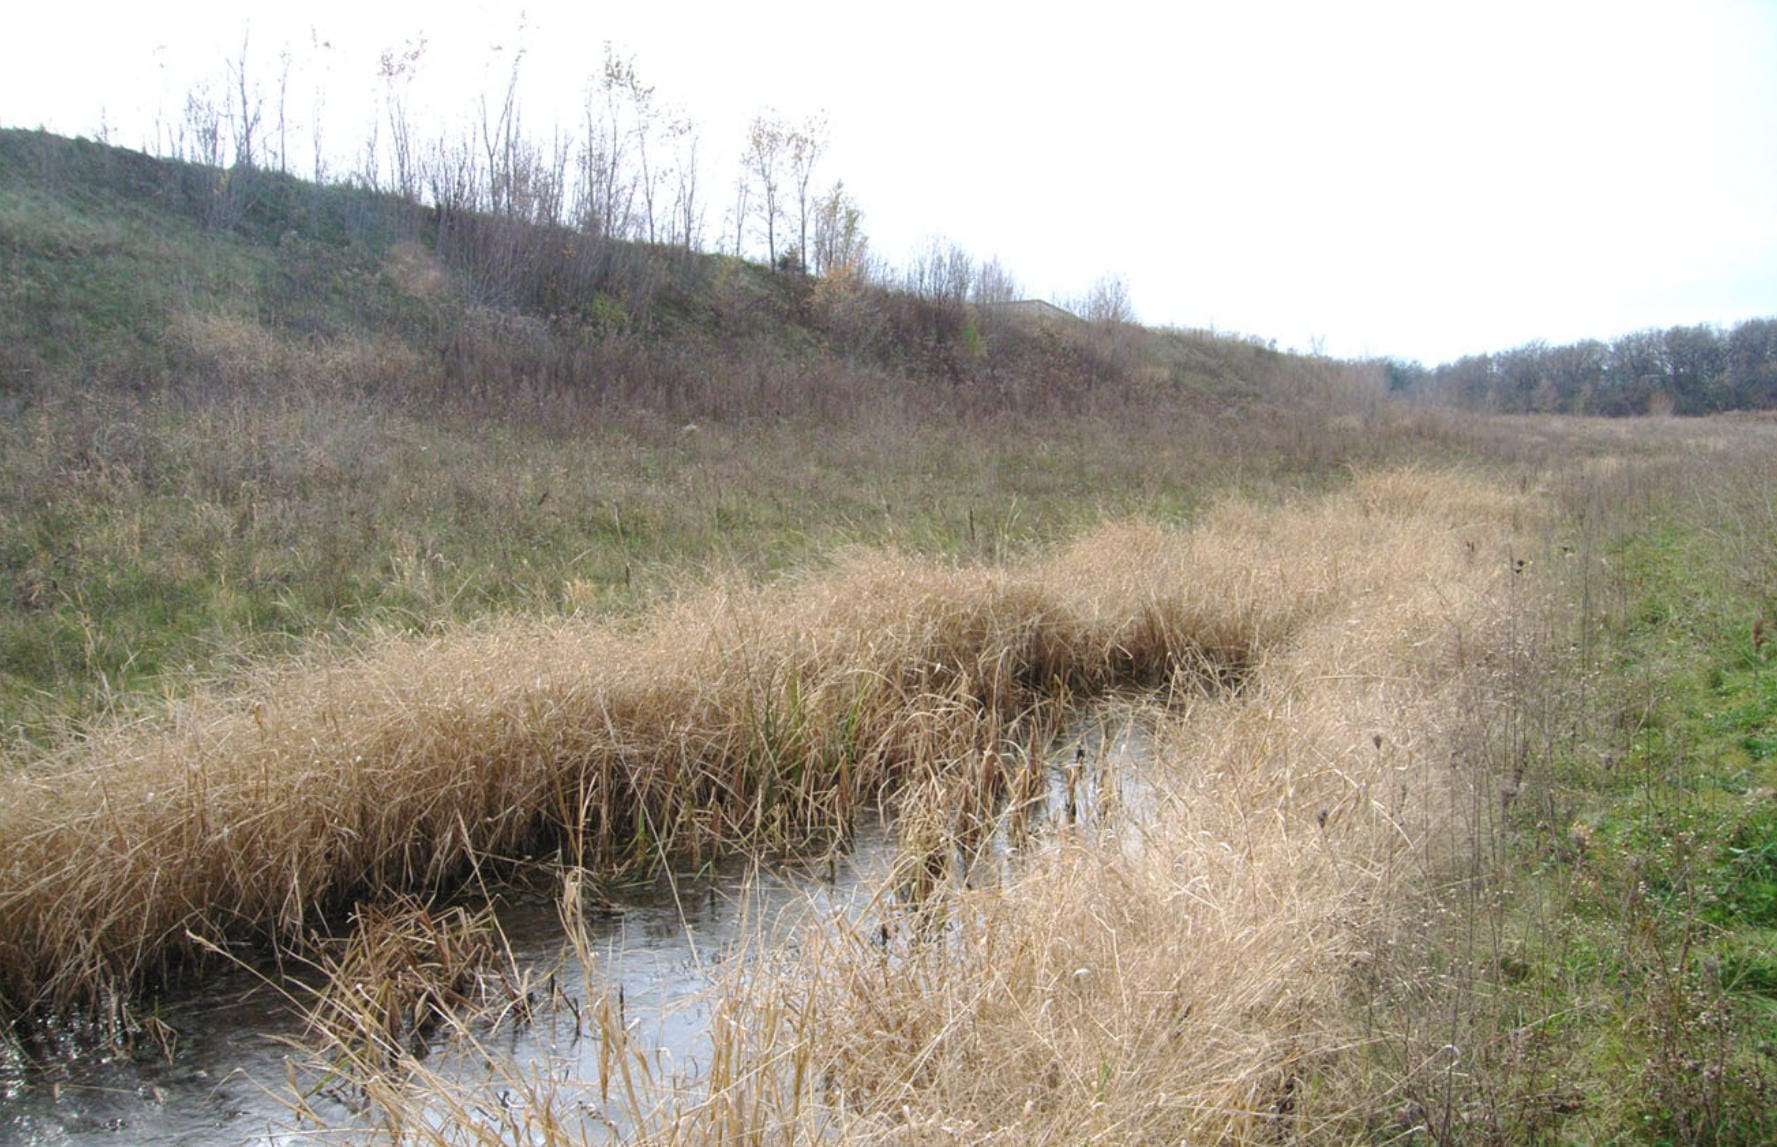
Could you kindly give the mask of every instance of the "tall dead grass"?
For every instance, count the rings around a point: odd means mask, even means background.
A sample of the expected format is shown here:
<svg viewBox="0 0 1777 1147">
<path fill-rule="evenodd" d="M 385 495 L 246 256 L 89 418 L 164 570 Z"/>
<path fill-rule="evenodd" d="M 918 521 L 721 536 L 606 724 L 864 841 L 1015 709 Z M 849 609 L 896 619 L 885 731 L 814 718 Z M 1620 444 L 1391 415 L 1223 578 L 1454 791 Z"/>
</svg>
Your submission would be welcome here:
<svg viewBox="0 0 1777 1147">
<path fill-rule="evenodd" d="M 1456 870 L 1497 809 L 1499 778 L 1486 775 L 1487 746 L 1462 741 L 1476 692 L 1496 691 L 1511 663 L 1514 540 L 1531 510 L 1521 498 L 1455 477 L 1408 473 L 1373 477 L 1326 503 L 1265 513 L 1227 506 L 1184 541 L 1140 533 L 1070 552 L 1050 567 L 1076 586 L 1153 575 L 1156 586 L 1208 579 L 1260 642 L 1260 660 L 1240 690 L 1198 694 L 1160 721 L 1150 806 L 1123 811 L 1115 833 L 1090 841 L 1064 834 L 1008 884 L 954 891 L 946 940 L 887 951 L 866 926 L 817 933 L 794 972 L 750 985 L 762 1011 L 821 1016 L 801 1033 L 814 1074 L 828 1081 L 819 1106 L 848 1142 L 1278 1142 L 1420 1131 L 1444 1073 L 1461 1054 L 1399 1016 L 1380 1026 L 1353 1004 L 1380 970 L 1377 952 L 1409 921 L 1412 895 Z M 1412 1045 L 1424 1062 L 1385 1077 L 1374 1069 L 1376 1043 Z M 785 1122 L 751 1128 L 794 1139 Z"/>
<path fill-rule="evenodd" d="M 1089 1078 L 1148 1104 L 1157 1093 L 1134 1066 L 1179 1038 L 1168 1025 L 1188 1019 L 1216 1038 L 1184 1040 L 1194 1053 L 1266 1047 L 1236 1091 L 1192 1102 L 1249 1115 L 1290 1078 L 1287 1062 L 1326 1050 L 1316 1020 L 1357 935 L 1445 818 L 1434 791 L 1443 752 L 1429 747 L 1439 697 L 1476 649 L 1519 500 L 1459 476 L 1421 472 L 1366 477 L 1338 497 L 1290 508 L 1225 505 L 1188 534 L 1140 524 L 1107 525 L 1047 559 L 1021 568 L 950 568 L 880 552 L 849 555 L 827 570 L 764 589 L 724 583 L 686 594 L 643 624 L 507 622 L 425 640 L 391 639 L 353 657 L 270 672 L 248 692 L 195 699 L 160 724 L 118 729 L 7 778 L 0 795 L 0 980 L 10 1011 L 93 1000 L 231 944 L 297 945 L 351 904 L 455 882 L 477 861 L 559 848 L 574 866 L 799 844 L 829 834 L 913 769 L 966 760 L 1045 717 L 1043 703 L 1130 683 L 1201 682 L 1205 673 L 1249 675 L 1248 688 L 1194 708 L 1179 745 L 1169 816 L 1152 823 L 1139 853 L 1055 857 L 1014 890 L 982 895 L 954 943 L 919 956 L 928 969 L 891 992 L 866 991 L 878 949 L 832 950 L 823 983 L 871 1006 L 821 1005 L 824 1075 L 869 1112 L 923 1094 L 963 1112 L 986 1098 L 929 1086 L 962 1079 L 963 1064 L 1054 1055 L 1037 1078 Z M 887 1054 L 876 1034 L 886 1023 L 906 1055 Z M 1222 983 L 1243 968 L 1264 982 Z"/>
<path fill-rule="evenodd" d="M 1531 595 L 1524 554 L 1534 500 L 1463 475 L 1400 472 L 1361 478 L 1347 493 L 1284 508 L 1227 503 L 1187 535 L 1136 525 L 1110 526 L 1019 572 L 870 573 L 867 584 L 901 586 L 891 617 L 943 584 L 950 610 L 997 590 L 997 604 L 941 628 L 959 635 L 989 619 L 1026 634 L 1022 665 L 1043 665 L 1038 649 L 1073 648 L 1076 666 L 1132 668 L 1147 650 L 1189 648 L 1244 666 L 1239 688 L 1173 688 L 1152 712 L 1151 799 L 1082 811 L 1093 832 L 1061 828 L 1002 880 L 963 882 L 949 863 L 920 868 L 919 927 L 841 913 L 828 928 L 800 928 L 795 947 L 733 961 L 713 1006 L 709 1068 L 698 1080 L 626 1078 L 624 1092 L 544 1070 L 499 1076 L 507 1129 L 547 1144 L 584 1141 L 574 1115 L 588 1095 L 636 1141 L 662 1143 L 839 1141 L 856 1143 L 1263 1142 L 1424 1138 L 1450 1126 L 1446 1105 L 1466 1052 L 1433 1015 L 1375 1013 L 1379 982 L 1422 974 L 1389 954 L 1420 919 L 1428 890 L 1467 871 L 1515 779 L 1473 716 L 1503 695 L 1521 664 L 1519 615 Z M 492 1142 L 499 1136 L 472 1120 L 413 1130 L 417 1111 L 473 1110 L 478 1085 L 410 1067 L 409 1083 L 377 1092 L 407 1143 Z M 806 604 L 818 586 L 831 594 L 893 560 L 876 557 L 786 593 Z M 821 649 L 871 637 L 805 621 L 799 636 Z M 902 844 L 920 835 L 931 802 L 914 802 Z M 879 901 L 887 912 L 908 876 L 899 865 Z"/>
<path fill-rule="evenodd" d="M 1509 671 L 1525 497 L 1452 472 L 1400 471 L 1362 477 L 1346 492 L 1285 507 L 1224 504 L 1190 532 L 1111 524 L 1030 565 L 956 569 L 870 552 L 769 590 L 728 584 L 691 592 L 637 628 L 519 621 L 429 640 L 390 640 L 353 659 L 276 672 L 250 693 L 192 702 L 165 726 L 122 729 L 9 781 L 0 808 L 0 962 L 10 1007 L 73 1002 L 232 940 L 296 943 L 338 907 L 455 879 L 477 858 L 562 846 L 573 865 L 800 841 L 827 832 L 913 770 L 974 761 L 1055 698 L 1136 682 L 1169 687 L 1149 801 L 1092 838 L 1064 833 L 1002 885 L 943 887 L 942 931 L 884 938 L 869 920 L 804 937 L 799 954 L 729 983 L 711 1077 L 694 1094 L 640 1095 L 632 1126 L 662 1142 L 792 1139 L 815 1126 L 855 1142 L 1130 1142 L 1346 1135 L 1392 1105 L 1411 1123 L 1462 1049 L 1381 1080 L 1366 1064 L 1375 1039 L 1420 1046 L 1424 1034 L 1366 1028 L 1352 1004 L 1413 891 L 1456 865 L 1498 803 L 1484 748 L 1460 740 L 1474 701 Z M 439 1099 L 395 1090 L 378 1101 L 439 1111 Z M 515 1089 L 572 1104 L 572 1088 Z M 536 1111 L 535 1126 L 569 1127 L 561 1111 Z M 1239 688 L 1202 688 L 1208 673 L 1239 679 Z"/>
</svg>

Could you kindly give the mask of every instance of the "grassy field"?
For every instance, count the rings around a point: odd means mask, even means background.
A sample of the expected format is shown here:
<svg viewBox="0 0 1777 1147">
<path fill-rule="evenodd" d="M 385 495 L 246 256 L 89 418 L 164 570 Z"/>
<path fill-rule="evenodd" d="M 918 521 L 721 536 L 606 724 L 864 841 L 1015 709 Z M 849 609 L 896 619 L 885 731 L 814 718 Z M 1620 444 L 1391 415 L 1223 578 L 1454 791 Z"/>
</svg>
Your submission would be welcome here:
<svg viewBox="0 0 1777 1147">
<path fill-rule="evenodd" d="M 1492 976 L 1468 994 L 1485 1002 L 1474 1077 L 1500 1093 L 1487 1120 L 1512 1134 L 1681 1143 L 1761 1143 L 1777 1135 L 1772 1096 L 1777 1000 L 1771 992 L 1770 839 L 1777 817 L 1771 760 L 1773 657 L 1764 635 L 1772 620 L 1777 520 L 1769 420 L 1601 429 L 1556 424 L 1552 432 L 1597 440 L 1609 451 L 1565 471 L 1555 490 L 1565 518 L 1565 592 L 1578 606 L 1571 644 L 1549 667 L 1568 680 L 1539 679 L 1526 691 L 1524 752 L 1530 764 L 1489 884 Z"/>
<path fill-rule="evenodd" d="M 1053 841 L 1004 884 L 940 883 L 946 940 L 884 950 L 869 920 L 738 968 L 724 987 L 721 1068 L 691 1089 L 668 1077 L 597 1081 L 654 1142 L 830 1137 L 859 1142 L 1539 1142 L 1757 1143 L 1769 1141 L 1776 1015 L 1771 998 L 1771 674 L 1767 642 L 1776 428 L 1760 422 L 1606 424 L 1546 421 L 1473 424 L 1475 448 L 1504 462 L 1498 472 L 1385 472 L 1292 504 L 1228 502 L 1185 531 L 1150 531 L 1136 561 L 1115 533 L 1089 538 L 1043 569 L 1081 587 L 1114 584 L 1141 569 L 1160 587 L 1205 584 L 1218 608 L 1260 600 L 1272 620 L 1250 631 L 1239 690 L 1173 689 L 1156 722 L 1155 805 L 1103 813 L 1108 833 Z M 448 1079 L 409 1062 L 360 1066 L 363 1086 L 412 1138 L 418 1104 L 458 1109 L 471 1142 L 483 1079 Z M 494 1074 L 517 1126 L 547 1142 L 576 1142 L 574 1097 L 543 1076 Z M 975 776 L 967 768 L 909 788 L 909 810 L 964 807 Z"/>
<path fill-rule="evenodd" d="M 1767 1142 L 1777 1133 L 1777 764 L 1777 424 L 1760 420 L 1489 419 L 1392 405 L 1372 367 L 1278 354 L 1239 338 L 1109 327 L 1024 328 L 911 297 L 630 248 L 540 258 L 537 238 L 496 228 L 455 235 L 385 199 L 267 179 L 219 214 L 215 174 L 11 131 L 0 135 L 0 268 L 10 298 L 0 363 L 0 837 L 0 999 L 21 1055 L 46 1015 L 98 1017 L 94 1034 L 128 1044 L 144 992 L 204 973 L 220 952 L 305 958 L 357 916 L 457 952 L 462 919 L 438 907 L 469 870 L 542 860 L 571 924 L 581 879 L 629 865 L 823 849 L 878 797 L 900 807 L 920 896 L 946 921 L 938 941 L 884 947 L 869 922 L 736 968 L 719 1004 L 718 1062 L 701 1082 L 630 1077 L 626 1118 L 653 1142 Z M 1083 698 L 1136 689 L 1151 700 L 1153 806 L 1097 812 L 1107 832 L 1050 838 L 1006 883 L 968 888 L 939 856 L 1003 817 L 1045 733 Z M 474 1088 L 347 1047 L 341 1056 L 394 1142 L 577 1141 L 573 1091 L 494 1067 L 513 1125 L 477 1122 Z M 532 306 L 579 282 L 586 305 L 570 313 Z"/>
<path fill-rule="evenodd" d="M 1342 467 L 1442 450 L 1438 419 L 1382 412 L 1374 370 L 1278 354 L 1239 339 L 1075 325 L 1059 331 L 972 317 L 961 306 L 856 285 L 843 293 L 719 257 L 692 258 L 622 245 L 595 253 L 446 242 L 429 215 L 377 197 L 265 175 L 225 222 L 215 219 L 213 174 L 86 143 L 0 131 L 0 251 L 13 301 L 0 347 L 0 478 L 17 496 L 0 505 L 0 727 L 14 756 L 66 739 L 95 718 L 126 716 L 200 681 L 309 642 L 392 628 L 418 632 L 495 613 L 629 612 L 670 593 L 683 578 L 723 570 L 763 578 L 863 543 L 961 559 L 995 558 L 1058 542 L 1103 519 L 1132 514 L 1180 522 L 1220 489 L 1287 489 L 1336 481 Z M 581 274 L 595 303 L 583 316 L 540 315 L 510 303 L 514 260 L 529 252 L 535 289 Z"/>
</svg>

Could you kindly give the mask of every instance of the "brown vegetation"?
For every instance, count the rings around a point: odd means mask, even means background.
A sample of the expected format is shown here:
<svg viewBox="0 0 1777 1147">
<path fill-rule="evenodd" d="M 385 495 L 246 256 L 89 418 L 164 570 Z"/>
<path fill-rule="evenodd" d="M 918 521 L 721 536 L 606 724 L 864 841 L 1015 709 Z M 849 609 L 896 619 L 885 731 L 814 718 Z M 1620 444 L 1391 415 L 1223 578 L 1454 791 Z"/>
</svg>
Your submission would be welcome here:
<svg viewBox="0 0 1777 1147">
<path fill-rule="evenodd" d="M 797 950 L 735 961 L 720 994 L 710 1071 L 689 1081 L 627 1071 L 623 1089 L 597 1081 L 604 1113 L 649 1142 L 790 1141 L 809 1135 L 872 1143 L 1339 1139 L 1436 1100 L 1447 1063 L 1427 1039 L 1365 1009 L 1378 984 L 1399 974 L 1388 952 L 1416 924 L 1410 905 L 1463 867 L 1499 812 L 1484 715 L 1512 665 L 1513 552 L 1535 512 L 1526 500 L 1466 477 L 1413 471 L 1361 478 L 1349 493 L 1277 510 L 1231 502 L 1187 535 L 1137 525 L 1111 527 L 1022 572 L 922 572 L 879 559 L 796 590 L 799 641 L 840 652 L 880 631 L 832 625 L 831 607 L 808 609 L 825 594 L 870 589 L 885 597 L 884 616 L 919 615 L 936 662 L 963 656 L 982 685 L 1037 667 L 1162 666 L 1182 651 L 1246 669 L 1237 689 L 1215 688 L 1195 670 L 1173 678 L 1169 706 L 1148 711 L 1157 749 L 1144 771 L 1155 795 L 1137 807 L 1081 809 L 1095 832 L 1060 831 L 1001 882 L 962 884 L 946 855 L 974 830 L 965 793 L 983 763 L 972 705 L 957 740 L 937 740 L 930 715 L 954 708 L 954 684 L 900 696 L 916 758 L 945 761 L 905 792 L 901 837 L 906 854 L 884 890 L 918 910 L 905 929 L 891 916 L 835 920 L 805 932 Z M 493 1080 L 509 1096 L 506 1130 L 557 1143 L 578 1142 L 566 1096 L 538 1070 Z M 410 1065 L 407 1084 L 379 1072 L 372 1082 L 394 1125 L 411 1128 L 420 1103 L 470 1110 L 475 1090 Z M 1399 1043 L 1417 1062 L 1382 1079 L 1375 1066 Z"/>
</svg>

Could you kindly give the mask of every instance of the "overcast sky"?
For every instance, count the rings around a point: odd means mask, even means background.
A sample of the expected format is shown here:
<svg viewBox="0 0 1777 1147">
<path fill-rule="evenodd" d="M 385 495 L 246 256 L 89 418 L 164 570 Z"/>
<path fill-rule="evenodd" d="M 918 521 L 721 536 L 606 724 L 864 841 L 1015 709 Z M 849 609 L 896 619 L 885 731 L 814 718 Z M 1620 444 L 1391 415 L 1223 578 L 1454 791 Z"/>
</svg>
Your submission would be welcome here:
<svg viewBox="0 0 1777 1147">
<path fill-rule="evenodd" d="M 268 6 L 176 2 L 159 5 L 32 4 L 9 15 L 0 55 L 0 122 L 146 145 L 180 117 L 186 91 L 206 79 L 219 87 L 249 34 L 249 72 L 270 91 L 286 46 L 298 61 L 286 102 L 291 119 L 322 118 L 329 147 L 349 154 L 372 120 L 378 54 L 425 36 L 413 98 L 442 122 L 472 120 L 482 90 L 498 95 L 519 49 L 526 120 L 534 131 L 571 125 L 606 41 L 633 59 L 643 79 L 698 123 L 712 193 L 711 244 L 748 119 L 770 107 L 793 118 L 824 111 L 832 136 L 823 179 L 842 178 L 862 208 L 874 249 L 897 263 L 938 235 L 1004 264 L 1034 297 L 1078 296 L 1102 273 L 1123 274 L 1143 322 L 1223 329 L 1344 355 L 1382 354 L 1433 362 L 1537 340 L 1607 337 L 1646 327 L 1777 315 L 1777 2 L 1189 3 L 996 4 L 913 0 L 892 6 L 798 3 L 341 3 Z"/>
</svg>

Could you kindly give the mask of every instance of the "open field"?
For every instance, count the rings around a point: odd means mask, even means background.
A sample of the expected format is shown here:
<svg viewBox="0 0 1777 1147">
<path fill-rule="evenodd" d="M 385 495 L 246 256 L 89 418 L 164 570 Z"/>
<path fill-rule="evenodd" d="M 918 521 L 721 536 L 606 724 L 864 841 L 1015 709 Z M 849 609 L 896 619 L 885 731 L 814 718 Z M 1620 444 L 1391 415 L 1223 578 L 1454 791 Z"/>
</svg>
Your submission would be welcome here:
<svg viewBox="0 0 1777 1147">
<path fill-rule="evenodd" d="M 1338 466 L 1427 452 L 1413 421 L 1292 414 L 1275 426 L 1155 404 L 1061 419 L 1026 413 L 956 420 L 897 412 L 889 399 L 867 394 L 845 415 L 712 421 L 700 415 L 581 409 L 568 398 L 527 410 L 436 411 L 325 387 L 292 392 L 118 394 L 108 389 L 52 392 L 0 423 L 0 470 L 19 497 L 0 506 L 0 542 L 8 562 L 0 605 L 0 714 L 13 747 L 51 742 L 83 722 L 268 655 L 295 651 L 316 634 L 347 636 L 380 627 L 422 632 L 496 613 L 630 612 L 672 593 L 682 580 L 725 570 L 759 578 L 821 562 L 849 545 L 880 545 L 963 561 L 1012 556 L 1057 543 L 1109 517 L 1186 520 L 1217 490 L 1280 491 L 1338 480 Z"/>
<path fill-rule="evenodd" d="M 1295 509 L 1227 506 L 1151 567 L 1179 576 L 1187 552 L 1235 595 L 1275 577 L 1274 608 L 1301 590 L 1315 606 L 1285 610 L 1237 690 L 1175 691 L 1159 725 L 1153 806 L 1106 813 L 1109 833 L 1052 841 L 1003 884 L 945 887 L 945 940 L 884 950 L 868 921 L 736 968 L 724 990 L 716 1067 L 694 1087 L 626 1069 L 628 1114 L 658 1142 L 785 1141 L 824 1135 L 855 1142 L 1767 1142 L 1772 1130 L 1770 857 L 1773 711 L 1765 623 L 1771 603 L 1773 436 L 1769 424 L 1529 422 L 1472 426 L 1491 454 L 1512 453 L 1524 481 L 1417 472 L 1360 478 L 1352 489 Z M 585 1132 L 573 1089 L 544 1074 L 493 1074 L 511 1103 L 497 1124 L 476 1117 L 478 1087 L 411 1063 L 363 1070 L 361 1080 L 402 1142 L 480 1142 L 522 1130 L 544 1142 L 573 1142 Z M 421 1110 L 456 1112 L 447 1130 L 428 1129 Z M 1291 545 L 1307 531 L 1327 544 L 1316 558 Z"/>
<path fill-rule="evenodd" d="M 594 1086 L 640 1142 L 1768 1142 L 1777 1136 L 1777 689 L 1777 424 L 1765 419 L 1491 419 L 1392 403 L 1374 367 L 1277 353 L 1247 340 L 1109 325 L 1024 329 L 946 302 L 631 247 L 551 246 L 500 221 L 439 222 L 387 199 L 267 178 L 226 222 L 203 215 L 204 171 L 21 133 L 0 133 L 0 248 L 18 305 L 0 318 L 0 572 L 0 1065 L 65 1054 L 162 1055 L 153 1002 L 227 963 L 325 965 L 345 1001 L 321 1039 L 389 1142 L 597 1142 L 581 1105 Z M 869 916 L 735 962 L 717 993 L 710 1060 L 696 1080 L 649 1070 L 612 999 L 578 1001 L 615 1077 L 568 1081 L 476 1056 L 477 1076 L 450 1079 L 405 1041 L 351 1043 L 425 1003 L 438 1038 L 489 1034 L 466 984 L 492 959 L 486 919 L 451 902 L 469 880 L 519 875 L 559 900 L 570 942 L 589 886 L 609 875 L 733 856 L 818 858 L 880 801 L 896 815 L 905 861 Z M 1009 831 L 1048 739 L 1079 703 L 1111 693 L 1142 707 L 1153 746 L 1142 799 L 1035 840 L 997 880 L 964 879 L 956 857 L 989 830 Z M 582 301 L 584 314 L 526 309 L 551 291 Z"/>
<path fill-rule="evenodd" d="M 723 849 L 819 847 L 874 794 L 936 786 L 948 808 L 980 781 L 984 747 L 1016 746 L 1055 714 L 1040 702 L 1130 683 L 1162 687 L 1151 807 L 1114 811 L 1093 843 L 1055 838 L 1003 884 L 941 887 L 946 936 L 887 962 L 867 924 L 737 968 L 726 988 L 723 1070 L 698 1084 L 644 1079 L 627 1117 L 665 1143 L 832 1134 L 862 1142 L 1257 1140 L 1609 1138 L 1756 1143 L 1764 1135 L 1770 938 L 1761 835 L 1770 823 L 1768 671 L 1751 629 L 1770 599 L 1772 428 L 1761 423 L 1471 423 L 1486 469 L 1378 471 L 1323 495 L 1217 502 L 1190 527 L 1112 523 L 1053 550 L 981 566 L 867 550 L 760 587 L 739 579 L 691 587 L 640 614 L 481 624 L 324 652 L 27 764 L 7 794 L 9 870 L 54 874 L 6 897 L 13 990 L 80 990 L 49 966 L 128 981 L 203 938 L 300 936 L 315 909 L 447 879 L 469 861 L 570 842 L 569 872 L 646 848 L 690 857 Z M 365 1069 L 362 1084 L 410 1142 L 427 1140 L 408 1105 L 474 1104 L 411 1061 Z M 571 1088 L 501 1077 L 536 1134 L 574 1142 Z M 439 1141 L 476 1141 L 473 1120 Z"/>
</svg>

